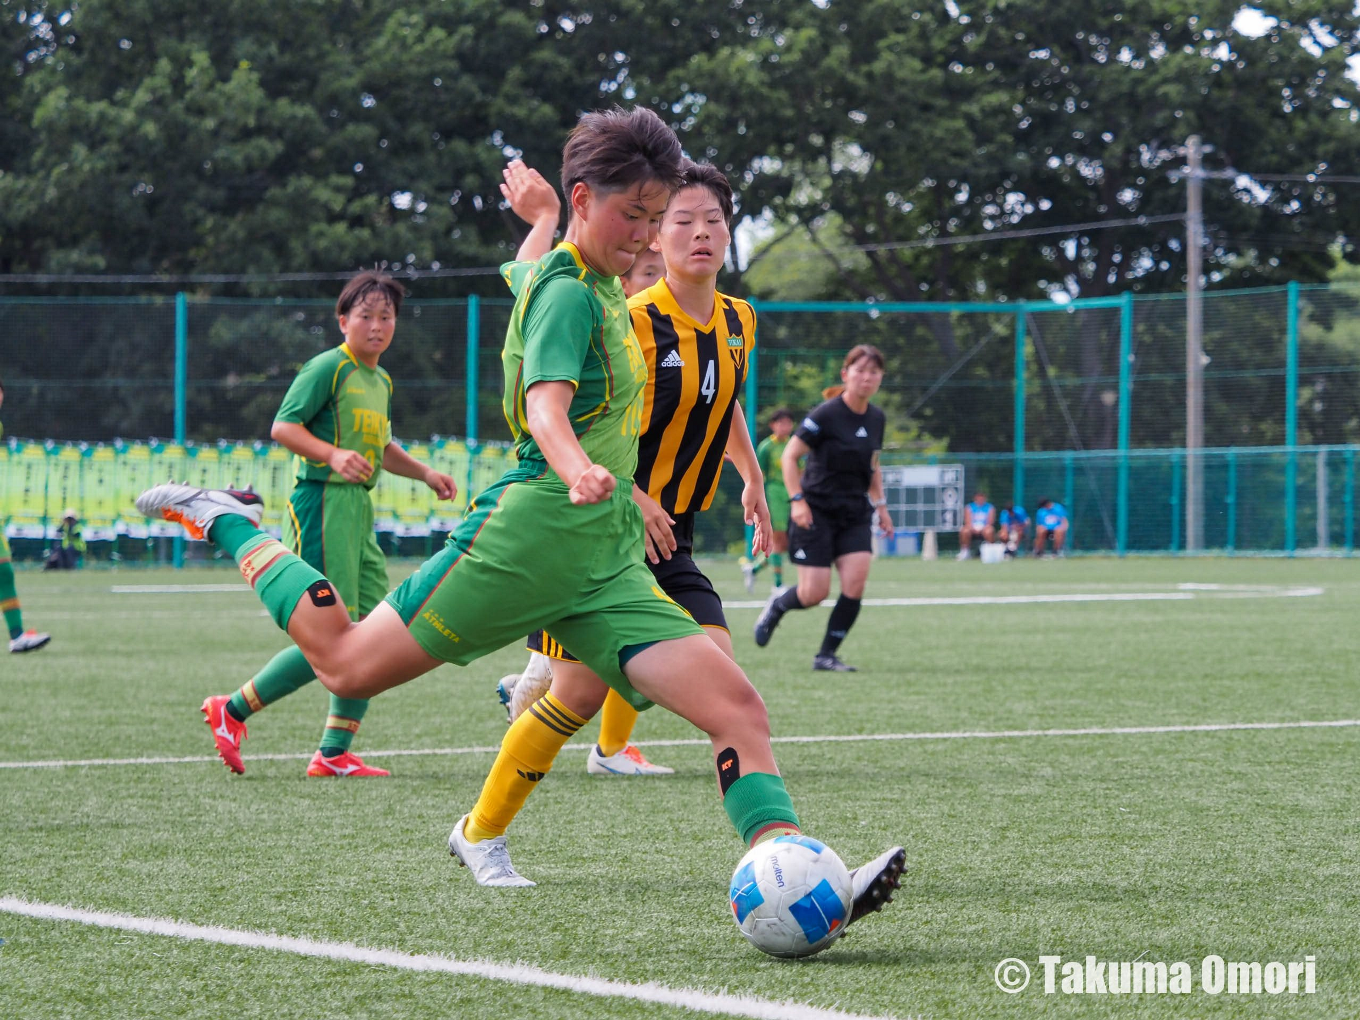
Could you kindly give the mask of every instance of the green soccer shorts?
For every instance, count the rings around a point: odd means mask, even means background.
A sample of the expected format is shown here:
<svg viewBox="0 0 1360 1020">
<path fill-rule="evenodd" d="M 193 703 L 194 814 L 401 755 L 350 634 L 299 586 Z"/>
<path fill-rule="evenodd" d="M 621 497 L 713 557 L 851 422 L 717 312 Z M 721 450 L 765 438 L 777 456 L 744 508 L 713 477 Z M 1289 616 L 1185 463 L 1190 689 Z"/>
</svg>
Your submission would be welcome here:
<svg viewBox="0 0 1360 1020">
<path fill-rule="evenodd" d="M 389 591 L 386 562 L 374 532 L 374 510 L 370 491 L 358 484 L 299 481 L 289 498 L 284 517 L 283 544 L 332 582 L 353 620 L 357 620 L 371 612 Z"/>
<path fill-rule="evenodd" d="M 387 597 L 420 646 L 435 658 L 463 666 L 545 626 L 604 681 L 638 709 L 652 704 L 631 687 L 622 671 L 621 657 L 629 649 L 703 633 L 694 620 L 662 591 L 644 562 L 642 518 L 628 485 L 621 483 L 609 499 L 589 507 L 570 504 L 566 488 L 540 462 L 525 461 L 476 498 L 445 547 Z"/>
<path fill-rule="evenodd" d="M 786 487 L 780 486 L 776 488 L 767 486 L 766 490 L 767 502 L 770 512 L 772 530 L 778 532 L 787 532 L 790 520 L 790 503 Z"/>
</svg>

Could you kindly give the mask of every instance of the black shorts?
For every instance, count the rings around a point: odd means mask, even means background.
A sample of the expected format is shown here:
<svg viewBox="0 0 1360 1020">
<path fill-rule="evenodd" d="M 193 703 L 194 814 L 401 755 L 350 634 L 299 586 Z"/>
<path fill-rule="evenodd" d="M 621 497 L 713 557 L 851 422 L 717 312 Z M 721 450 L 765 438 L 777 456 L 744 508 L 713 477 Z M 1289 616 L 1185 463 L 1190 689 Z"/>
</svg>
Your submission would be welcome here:
<svg viewBox="0 0 1360 1020">
<path fill-rule="evenodd" d="M 664 559 L 658 564 L 647 563 L 663 592 L 688 613 L 700 625 L 728 628 L 720 599 L 707 576 L 700 571 L 693 559 L 694 513 L 672 515 L 677 522 L 672 529 L 678 545 L 668 561 Z M 562 661 L 575 662 L 580 661 L 545 631 L 540 629 L 525 640 L 527 649 Z"/>
<path fill-rule="evenodd" d="M 872 527 L 873 509 L 866 499 L 862 505 L 809 504 L 813 517 L 812 527 L 804 528 L 791 521 L 788 536 L 789 558 L 796 566 L 831 567 L 840 556 L 858 552 L 872 551 Z"/>
</svg>

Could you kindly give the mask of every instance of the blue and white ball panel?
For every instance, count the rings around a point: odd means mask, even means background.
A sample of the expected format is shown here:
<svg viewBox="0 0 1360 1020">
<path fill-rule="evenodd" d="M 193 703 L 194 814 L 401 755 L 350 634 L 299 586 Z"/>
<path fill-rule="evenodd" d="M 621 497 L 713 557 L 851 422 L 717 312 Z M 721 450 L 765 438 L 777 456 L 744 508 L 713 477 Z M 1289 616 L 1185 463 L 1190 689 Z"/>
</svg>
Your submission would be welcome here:
<svg viewBox="0 0 1360 1020">
<path fill-rule="evenodd" d="M 729 897 L 736 920 L 740 926 L 753 910 L 765 902 L 756 879 L 754 864 L 749 861 L 735 873 L 730 886 Z"/>
<path fill-rule="evenodd" d="M 828 881 L 824 878 L 813 890 L 797 901 L 788 905 L 787 910 L 800 926 L 809 944 L 815 945 L 839 929 L 845 921 L 847 910 L 840 897 Z"/>
<path fill-rule="evenodd" d="M 774 838 L 771 843 L 793 843 L 808 848 L 819 855 L 827 849 L 826 845 L 811 837 L 801 834 L 789 834 Z"/>
</svg>

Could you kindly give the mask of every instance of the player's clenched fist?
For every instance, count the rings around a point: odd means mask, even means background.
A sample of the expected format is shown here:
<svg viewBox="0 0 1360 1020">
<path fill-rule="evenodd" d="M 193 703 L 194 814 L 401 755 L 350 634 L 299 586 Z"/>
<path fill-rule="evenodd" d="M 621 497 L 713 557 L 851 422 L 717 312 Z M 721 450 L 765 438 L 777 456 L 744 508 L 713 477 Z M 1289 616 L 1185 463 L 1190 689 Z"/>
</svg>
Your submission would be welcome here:
<svg viewBox="0 0 1360 1020">
<path fill-rule="evenodd" d="M 616 488 L 617 480 L 609 470 L 599 465 L 591 465 L 578 478 L 568 494 L 573 505 L 587 505 L 599 503 L 610 497 Z"/>
<path fill-rule="evenodd" d="M 373 467 L 363 455 L 355 451 L 337 448 L 329 460 L 329 466 L 347 481 L 355 483 L 365 482 L 373 472 Z"/>
</svg>

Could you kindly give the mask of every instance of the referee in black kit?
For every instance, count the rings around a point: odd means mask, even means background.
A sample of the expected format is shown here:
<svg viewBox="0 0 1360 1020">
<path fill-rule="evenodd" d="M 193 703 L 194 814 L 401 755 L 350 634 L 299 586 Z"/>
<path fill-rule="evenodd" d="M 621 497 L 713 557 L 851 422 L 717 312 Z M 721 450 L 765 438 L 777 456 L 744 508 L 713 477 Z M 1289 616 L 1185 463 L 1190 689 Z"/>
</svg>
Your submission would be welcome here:
<svg viewBox="0 0 1360 1020">
<path fill-rule="evenodd" d="M 879 462 L 886 420 L 883 410 L 869 403 L 881 386 L 885 365 L 884 356 L 875 346 L 857 345 L 846 356 L 841 371 L 842 385 L 823 391 L 828 399 L 808 414 L 792 436 L 781 459 L 790 502 L 789 550 L 798 574 L 798 585 L 771 597 L 755 624 L 755 644 L 765 646 L 785 613 L 818 605 L 829 594 L 832 564 L 839 573 L 841 593 L 831 613 L 821 647 L 813 660 L 814 671 L 853 672 L 856 668 L 841 661 L 836 652 L 857 618 L 872 558 L 871 525 L 876 514 L 880 530 L 891 531 Z M 799 461 L 806 456 L 806 471 L 799 470 Z"/>
</svg>

